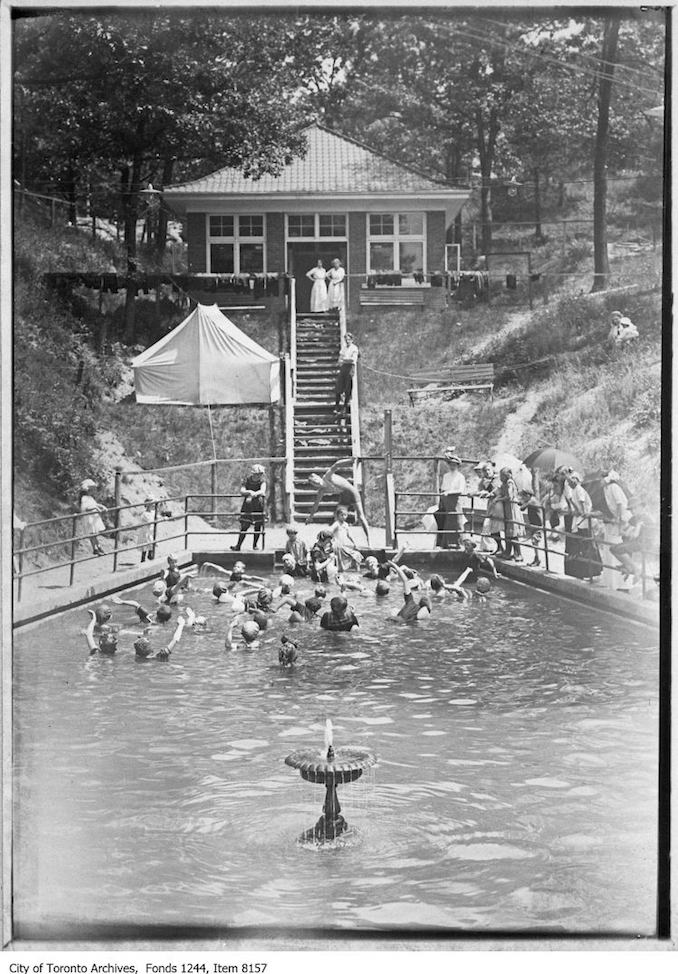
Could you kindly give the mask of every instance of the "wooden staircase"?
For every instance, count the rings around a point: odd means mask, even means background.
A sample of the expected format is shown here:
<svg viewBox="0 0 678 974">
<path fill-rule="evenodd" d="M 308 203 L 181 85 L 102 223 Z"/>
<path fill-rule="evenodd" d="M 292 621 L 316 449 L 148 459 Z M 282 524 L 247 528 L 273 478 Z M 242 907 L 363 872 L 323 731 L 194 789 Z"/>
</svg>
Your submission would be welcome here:
<svg viewBox="0 0 678 974">
<path fill-rule="evenodd" d="M 347 415 L 345 423 L 335 413 L 335 384 L 340 343 L 340 325 L 338 315 L 330 313 L 314 314 L 296 314 L 296 394 L 294 402 L 293 430 L 294 452 L 294 497 L 295 519 L 303 524 L 311 508 L 318 489 L 308 481 L 309 473 L 321 475 L 335 460 L 352 456 L 351 417 Z M 325 494 L 312 523 L 330 523 L 340 499 L 339 495 Z M 341 470 L 341 474 L 350 478 L 350 470 Z"/>
</svg>

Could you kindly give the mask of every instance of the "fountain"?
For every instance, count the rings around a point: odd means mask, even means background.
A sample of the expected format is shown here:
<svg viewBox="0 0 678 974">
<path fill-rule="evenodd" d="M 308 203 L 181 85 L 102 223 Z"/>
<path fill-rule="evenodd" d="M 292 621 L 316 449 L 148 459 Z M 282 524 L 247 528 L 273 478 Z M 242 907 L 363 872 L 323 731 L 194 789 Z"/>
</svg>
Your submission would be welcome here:
<svg viewBox="0 0 678 974">
<path fill-rule="evenodd" d="M 337 785 L 353 782 L 360 778 L 364 770 L 377 762 L 376 754 L 366 749 L 347 747 L 334 748 L 332 723 L 328 718 L 325 728 L 325 744 L 324 751 L 310 750 L 297 750 L 285 758 L 286 764 L 299 770 L 303 779 L 315 783 L 326 784 L 326 793 L 322 813 L 314 827 L 307 830 L 299 837 L 302 842 L 319 842 L 332 841 L 350 828 L 341 814 L 341 809 L 337 795 Z"/>
</svg>

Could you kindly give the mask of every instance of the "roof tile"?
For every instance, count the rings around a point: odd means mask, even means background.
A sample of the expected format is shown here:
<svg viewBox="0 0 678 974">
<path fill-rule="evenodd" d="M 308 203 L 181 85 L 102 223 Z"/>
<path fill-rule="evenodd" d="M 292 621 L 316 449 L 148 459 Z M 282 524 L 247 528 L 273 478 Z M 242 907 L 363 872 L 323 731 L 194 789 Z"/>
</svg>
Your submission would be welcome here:
<svg viewBox="0 0 678 974">
<path fill-rule="evenodd" d="M 276 176 L 266 174 L 257 180 L 246 176 L 237 168 L 224 168 L 199 179 L 166 188 L 165 193 L 198 194 L 233 194 L 237 195 L 282 193 L 307 194 L 330 193 L 417 193 L 443 190 L 447 187 L 408 168 L 395 163 L 352 140 L 337 134 L 314 123 L 305 131 L 308 147 L 306 155 L 302 158 L 296 158 Z"/>
</svg>

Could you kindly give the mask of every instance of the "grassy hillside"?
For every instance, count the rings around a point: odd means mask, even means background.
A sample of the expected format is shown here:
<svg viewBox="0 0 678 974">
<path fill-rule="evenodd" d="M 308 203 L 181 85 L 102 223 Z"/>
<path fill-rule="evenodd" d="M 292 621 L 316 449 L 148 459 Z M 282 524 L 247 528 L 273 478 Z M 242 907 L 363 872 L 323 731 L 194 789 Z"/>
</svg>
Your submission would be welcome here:
<svg viewBox="0 0 678 974">
<path fill-rule="evenodd" d="M 599 296 L 584 293 L 591 283 L 587 260 L 569 280 L 568 289 L 530 312 L 524 302 L 517 307 L 508 304 L 508 295 L 495 296 L 492 304 L 463 309 L 453 305 L 441 312 L 395 311 L 359 315 L 349 323 L 362 349 L 362 451 L 369 456 L 383 453 L 383 410 L 392 408 L 395 454 L 437 455 L 450 444 L 465 457 L 486 457 L 499 450 L 523 456 L 539 445 L 558 445 L 579 456 L 585 475 L 613 463 L 633 488 L 645 494 L 651 507 L 658 507 L 661 302 L 657 282 L 659 253 L 645 243 L 633 257 L 613 258 L 613 272 L 627 282 L 646 281 L 647 293 L 607 292 Z M 15 304 L 15 508 L 28 521 L 73 510 L 78 482 L 89 475 L 103 485 L 102 500 L 111 504 L 114 462 L 149 468 L 203 461 L 212 456 L 209 422 L 204 408 L 138 406 L 130 395 L 130 363 L 135 351 L 112 341 L 119 334 L 120 298 L 99 310 L 95 292 L 81 292 L 65 303 L 39 286 L 40 274 L 55 269 L 105 270 L 121 263 L 117 244 L 92 240 L 88 232 L 39 228 L 27 219 L 17 226 Z M 416 370 L 472 361 L 493 361 L 497 369 L 496 396 L 464 395 L 451 402 L 410 406 L 406 391 Z M 252 457 L 272 452 L 267 410 L 215 409 L 212 414 L 218 456 Z M 619 352 L 606 345 L 610 309 L 618 307 L 638 324 L 641 337 L 633 350 Z M 277 322 L 242 313 L 235 321 L 260 344 L 277 354 Z M 208 490 L 209 476 L 206 467 L 169 474 L 164 484 L 170 493 Z M 433 489 L 433 465 L 420 463 L 398 466 L 399 489 Z M 368 516 L 376 523 L 383 523 L 381 464 L 367 464 Z M 151 340 L 159 324 L 152 303 L 140 301 L 138 311 L 142 344 Z M 220 469 L 219 490 L 237 490 L 242 466 L 235 464 Z M 160 307 L 161 328 L 168 330 L 184 316 L 181 309 L 167 302 Z M 282 430 L 276 417 L 275 453 L 283 454 Z M 109 337 L 104 354 L 99 349 L 103 331 Z M 131 481 L 127 497 L 136 499 Z"/>
</svg>

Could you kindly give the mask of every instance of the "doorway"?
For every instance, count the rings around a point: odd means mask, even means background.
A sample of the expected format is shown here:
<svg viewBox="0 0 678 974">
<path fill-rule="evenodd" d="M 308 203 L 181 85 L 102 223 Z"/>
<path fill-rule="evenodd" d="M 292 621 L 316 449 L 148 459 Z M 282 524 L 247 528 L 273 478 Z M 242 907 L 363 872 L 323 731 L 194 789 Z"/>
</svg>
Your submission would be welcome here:
<svg viewBox="0 0 678 974">
<path fill-rule="evenodd" d="M 312 283 L 306 276 L 307 271 L 316 266 L 318 260 L 322 259 L 325 268 L 329 269 L 332 259 L 339 258 L 346 270 L 347 245 L 345 241 L 329 242 L 318 242 L 307 241 L 303 242 L 288 242 L 288 259 L 287 263 L 288 273 L 294 276 L 296 280 L 296 311 L 301 312 L 310 312 L 310 298 Z M 346 295 L 348 301 L 348 276 L 345 281 Z"/>
</svg>

